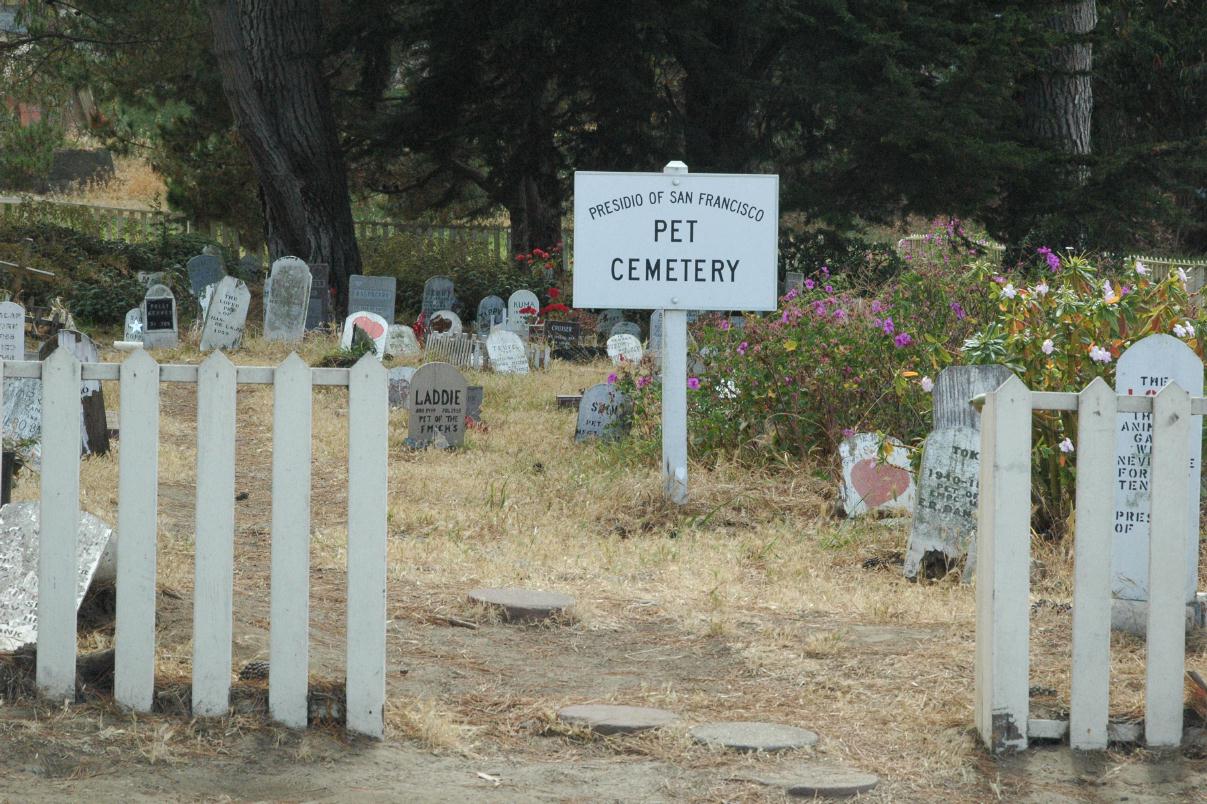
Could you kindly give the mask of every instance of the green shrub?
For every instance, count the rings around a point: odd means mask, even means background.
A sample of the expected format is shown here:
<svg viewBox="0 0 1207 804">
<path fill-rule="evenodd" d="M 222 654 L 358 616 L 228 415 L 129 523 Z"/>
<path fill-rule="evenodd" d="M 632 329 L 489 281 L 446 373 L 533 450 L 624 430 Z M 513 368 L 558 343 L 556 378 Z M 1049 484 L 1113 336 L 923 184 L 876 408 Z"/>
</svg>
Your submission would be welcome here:
<svg viewBox="0 0 1207 804">
<path fill-rule="evenodd" d="M 55 149 L 64 143 L 64 131 L 62 127 L 45 119 L 23 127 L 16 113 L 0 111 L 0 187 L 11 190 L 31 190 L 50 175 Z"/>
<path fill-rule="evenodd" d="M 786 272 L 799 272 L 809 276 L 826 267 L 830 274 L 844 277 L 856 283 L 882 282 L 890 280 L 905 270 L 907 264 L 890 245 L 869 241 L 856 234 L 845 234 L 830 230 L 802 232 L 784 228 L 781 232 L 779 242 L 779 280 L 784 281 Z"/>
</svg>

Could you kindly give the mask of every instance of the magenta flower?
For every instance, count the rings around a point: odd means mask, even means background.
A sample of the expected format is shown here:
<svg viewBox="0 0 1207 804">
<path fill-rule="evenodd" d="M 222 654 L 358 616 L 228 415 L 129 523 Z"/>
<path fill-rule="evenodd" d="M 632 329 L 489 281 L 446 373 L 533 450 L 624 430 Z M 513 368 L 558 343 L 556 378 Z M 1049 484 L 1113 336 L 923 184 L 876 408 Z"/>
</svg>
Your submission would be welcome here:
<svg viewBox="0 0 1207 804">
<path fill-rule="evenodd" d="M 728 331 L 730 328 L 730 321 L 727 319 L 723 319 L 720 323 L 720 331 Z"/>
<path fill-rule="evenodd" d="M 699 378 L 695 377 L 689 377 L 687 380 L 687 387 L 692 390 L 698 390 L 700 387 L 700 382 Z"/>
<path fill-rule="evenodd" d="M 893 319 L 891 317 L 887 317 L 882 321 L 881 327 L 886 334 L 893 334 L 895 330 Z"/>
<path fill-rule="evenodd" d="M 823 265 L 821 269 L 822 276 L 828 278 L 830 275 L 830 271 L 827 265 Z"/>
<path fill-rule="evenodd" d="M 832 285 L 828 284 L 827 283 L 824 287 L 825 292 L 828 293 L 832 294 L 834 291 Z"/>
<path fill-rule="evenodd" d="M 894 337 L 894 343 L 897 348 L 907 347 L 913 343 L 913 338 L 908 334 L 903 332 Z"/>
<path fill-rule="evenodd" d="M 842 321 L 846 319 L 847 315 L 846 311 L 842 309 L 839 309 L 834 312 L 834 317 L 836 321 Z"/>
<path fill-rule="evenodd" d="M 852 428 L 847 427 L 842 429 L 842 434 L 844 438 L 849 438 L 855 435 L 856 431 Z"/>
<path fill-rule="evenodd" d="M 885 311 L 885 306 L 878 300 L 873 300 L 870 307 L 870 310 L 873 314 L 877 314 Z"/>
<path fill-rule="evenodd" d="M 743 356 L 746 354 L 748 347 L 748 342 L 744 341 L 740 343 L 737 349 L 738 354 Z"/>
<path fill-rule="evenodd" d="M 607 384 L 616 384 L 618 377 L 616 373 L 610 373 L 607 378 Z"/>
<path fill-rule="evenodd" d="M 1049 248 L 1045 246 L 1037 249 L 1037 254 L 1044 256 L 1046 262 L 1051 272 L 1055 272 L 1059 270 L 1061 266 L 1059 257 Z"/>
<path fill-rule="evenodd" d="M 804 286 L 806 290 L 813 290 L 816 284 L 813 279 L 806 279 L 804 282 Z"/>
<path fill-rule="evenodd" d="M 960 303 L 958 301 L 950 303 L 950 308 L 954 313 L 959 321 L 966 317 L 966 312 Z"/>
<path fill-rule="evenodd" d="M 637 378 L 636 383 L 637 388 L 643 388 L 647 386 L 652 382 L 652 378 L 648 375 L 642 375 Z"/>
</svg>

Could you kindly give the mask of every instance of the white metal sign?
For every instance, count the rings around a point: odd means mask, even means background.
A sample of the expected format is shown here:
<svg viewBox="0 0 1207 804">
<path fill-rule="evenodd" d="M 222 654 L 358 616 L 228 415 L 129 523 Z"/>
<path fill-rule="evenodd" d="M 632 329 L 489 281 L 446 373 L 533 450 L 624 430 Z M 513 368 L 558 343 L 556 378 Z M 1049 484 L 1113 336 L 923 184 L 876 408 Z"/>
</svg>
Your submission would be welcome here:
<svg viewBox="0 0 1207 804">
<path fill-rule="evenodd" d="M 777 301 L 778 175 L 589 172 L 576 171 L 574 199 L 574 302 L 576 307 L 634 309 L 775 310 Z"/>
</svg>

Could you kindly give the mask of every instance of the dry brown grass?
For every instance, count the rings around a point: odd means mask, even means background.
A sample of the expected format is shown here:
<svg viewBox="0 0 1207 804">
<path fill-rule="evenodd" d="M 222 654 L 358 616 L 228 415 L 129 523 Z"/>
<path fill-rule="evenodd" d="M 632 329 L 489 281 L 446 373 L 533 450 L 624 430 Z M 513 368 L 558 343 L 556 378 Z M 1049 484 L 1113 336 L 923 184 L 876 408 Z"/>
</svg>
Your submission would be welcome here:
<svg viewBox="0 0 1207 804">
<path fill-rule="evenodd" d="M 46 196 L 52 200 L 73 202 L 127 209 L 160 210 L 165 208 L 167 191 L 163 178 L 155 172 L 147 160 L 138 156 L 114 156 L 115 174 L 109 181 L 79 184 L 67 192 L 56 193 Z"/>
</svg>

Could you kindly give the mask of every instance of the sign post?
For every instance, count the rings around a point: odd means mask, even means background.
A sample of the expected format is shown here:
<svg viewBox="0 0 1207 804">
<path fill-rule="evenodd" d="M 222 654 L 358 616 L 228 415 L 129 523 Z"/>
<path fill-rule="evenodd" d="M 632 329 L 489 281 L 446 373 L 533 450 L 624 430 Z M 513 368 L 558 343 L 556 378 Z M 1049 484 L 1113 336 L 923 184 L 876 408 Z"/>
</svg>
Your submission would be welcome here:
<svg viewBox="0 0 1207 804">
<path fill-rule="evenodd" d="M 573 298 L 575 307 L 663 310 L 662 381 L 663 481 L 666 496 L 678 505 L 687 501 L 687 314 L 689 310 L 774 311 L 777 301 L 778 175 L 690 174 L 684 162 L 671 161 L 661 173 L 620 173 L 579 171 L 575 172 Z"/>
</svg>

